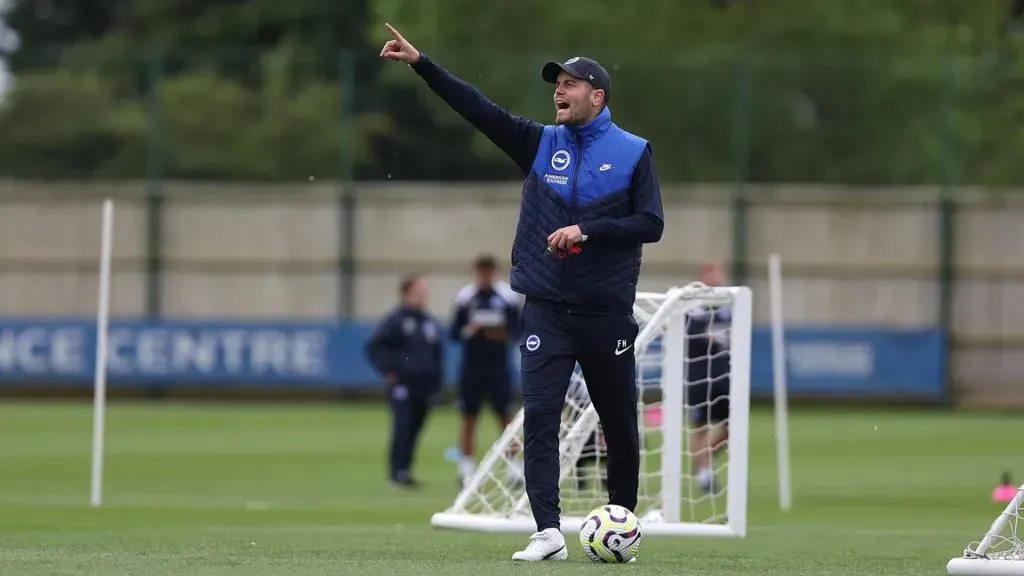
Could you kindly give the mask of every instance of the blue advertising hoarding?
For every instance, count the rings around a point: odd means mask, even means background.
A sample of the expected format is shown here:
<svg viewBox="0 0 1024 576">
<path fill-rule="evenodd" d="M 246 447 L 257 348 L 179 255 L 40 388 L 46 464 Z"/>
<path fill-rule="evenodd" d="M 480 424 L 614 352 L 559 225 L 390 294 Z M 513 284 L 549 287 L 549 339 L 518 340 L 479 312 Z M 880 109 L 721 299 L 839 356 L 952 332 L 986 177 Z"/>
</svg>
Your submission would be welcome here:
<svg viewBox="0 0 1024 576">
<path fill-rule="evenodd" d="M 112 321 L 108 347 L 108 380 L 112 386 L 157 385 L 227 386 L 232 385 L 344 389 L 378 389 L 381 383 L 363 357 L 363 345 L 373 326 L 363 323 L 164 321 Z M 946 391 L 943 384 L 945 349 L 941 332 L 937 329 L 903 330 L 890 329 L 790 327 L 786 336 L 789 391 L 792 395 L 883 396 L 941 399 Z M 96 350 L 95 322 L 81 319 L 0 319 L 0 384 L 41 382 L 89 385 L 93 380 Z M 767 328 L 754 329 L 751 373 L 753 394 L 770 394 L 772 387 L 771 339 Z M 459 360 L 459 346 L 448 345 L 446 368 L 449 384 L 453 383 Z M 510 354 L 510 362 L 515 366 L 515 354 Z M 646 381 L 658 375 L 645 374 Z"/>
<path fill-rule="evenodd" d="M 208 385 L 239 384 L 287 384 L 311 387 L 339 387 L 372 383 L 378 380 L 363 358 L 362 344 L 369 334 L 370 327 L 358 324 L 334 323 L 283 323 L 146 321 L 114 322 L 109 327 L 107 362 L 108 379 L 111 384 L 185 384 Z M 0 381 L 34 381 L 91 382 L 95 367 L 96 345 L 95 322 L 72 320 L 68 321 L 0 320 Z"/>
<path fill-rule="evenodd" d="M 788 391 L 793 396 L 860 396 L 914 398 L 939 400 L 945 396 L 945 341 L 939 329 L 895 330 L 891 329 L 794 327 L 787 329 L 785 341 Z M 773 384 L 773 369 L 771 335 L 769 329 L 755 329 L 752 340 L 751 384 L 754 395 L 771 395 Z"/>
</svg>

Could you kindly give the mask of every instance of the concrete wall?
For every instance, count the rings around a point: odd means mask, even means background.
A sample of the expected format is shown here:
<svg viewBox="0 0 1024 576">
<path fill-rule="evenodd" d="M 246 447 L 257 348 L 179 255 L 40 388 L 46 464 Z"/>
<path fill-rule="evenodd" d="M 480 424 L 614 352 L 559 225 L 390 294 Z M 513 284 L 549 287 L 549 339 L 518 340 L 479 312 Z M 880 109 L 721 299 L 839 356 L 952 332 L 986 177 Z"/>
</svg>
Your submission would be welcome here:
<svg viewBox="0 0 1024 576">
<path fill-rule="evenodd" d="M 763 261 L 771 251 L 782 254 L 786 279 L 785 308 L 790 322 L 920 326 L 938 322 L 940 229 L 935 189 L 884 190 L 787 186 L 749 188 L 746 245 L 758 320 L 767 319 Z M 339 308 L 338 258 L 345 235 L 334 185 L 314 183 L 293 186 L 164 184 L 162 304 L 167 315 L 183 317 L 332 317 Z M 47 184 L 0 182 L 0 315 L 66 315 L 95 313 L 100 198 L 107 195 L 117 198 L 112 312 L 126 317 L 144 313 L 146 297 L 147 216 L 144 184 Z M 385 184 L 359 185 L 354 218 L 356 314 L 361 317 L 376 317 L 395 303 L 398 277 L 411 270 L 426 272 L 432 284 L 434 312 L 447 316 L 451 297 L 469 278 L 469 261 L 483 251 L 507 260 L 518 213 L 519 185 Z M 958 344 L 953 371 L 965 392 L 995 385 L 1024 397 L 1024 352 L 1024 256 L 1024 202 L 1006 196 L 965 190 L 958 193 L 955 226 L 956 285 L 953 309 Z M 666 233 L 661 243 L 646 248 L 641 290 L 658 290 L 692 280 L 703 261 L 728 261 L 736 251 L 728 187 L 690 185 L 665 188 Z"/>
</svg>

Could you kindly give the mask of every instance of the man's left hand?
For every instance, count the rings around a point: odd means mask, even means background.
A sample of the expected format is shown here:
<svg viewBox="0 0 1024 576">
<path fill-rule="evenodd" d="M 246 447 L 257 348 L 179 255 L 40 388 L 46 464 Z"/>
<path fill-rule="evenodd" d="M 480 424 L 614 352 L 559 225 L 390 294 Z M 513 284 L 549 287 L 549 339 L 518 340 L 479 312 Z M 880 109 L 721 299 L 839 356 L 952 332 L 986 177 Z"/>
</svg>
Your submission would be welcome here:
<svg viewBox="0 0 1024 576">
<path fill-rule="evenodd" d="M 571 225 L 573 226 L 564 227 L 557 230 L 548 237 L 548 246 L 555 250 L 568 250 L 573 246 L 583 241 L 583 235 L 579 225 Z"/>
</svg>

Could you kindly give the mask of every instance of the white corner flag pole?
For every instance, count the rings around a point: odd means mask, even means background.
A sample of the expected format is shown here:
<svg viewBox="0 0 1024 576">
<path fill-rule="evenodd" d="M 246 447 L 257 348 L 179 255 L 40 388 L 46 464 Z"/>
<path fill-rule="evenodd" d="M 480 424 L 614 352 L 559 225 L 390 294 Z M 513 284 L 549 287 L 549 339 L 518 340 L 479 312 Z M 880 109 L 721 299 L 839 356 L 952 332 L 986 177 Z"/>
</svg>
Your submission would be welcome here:
<svg viewBox="0 0 1024 576">
<path fill-rule="evenodd" d="M 110 290 L 111 260 L 113 229 L 113 201 L 109 198 L 104 201 L 102 208 L 102 225 L 97 320 L 95 369 L 94 378 L 94 411 L 91 484 L 91 505 L 96 508 L 102 505 L 103 458 L 104 454 L 107 360 L 108 329 Z"/>
<path fill-rule="evenodd" d="M 788 428 L 788 390 L 782 298 L 782 284 L 781 261 L 779 255 L 772 253 L 768 259 L 768 279 L 770 298 L 770 317 L 771 321 L 775 424 L 780 506 L 783 511 L 788 511 L 791 507 L 792 496 L 791 490 Z"/>
</svg>

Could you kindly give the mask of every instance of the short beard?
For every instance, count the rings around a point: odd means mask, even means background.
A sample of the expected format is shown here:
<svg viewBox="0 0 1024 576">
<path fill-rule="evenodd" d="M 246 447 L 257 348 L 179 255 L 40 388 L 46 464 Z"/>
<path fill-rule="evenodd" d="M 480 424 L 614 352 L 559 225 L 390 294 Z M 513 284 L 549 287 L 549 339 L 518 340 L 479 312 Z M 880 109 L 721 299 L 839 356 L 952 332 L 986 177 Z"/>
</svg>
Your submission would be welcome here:
<svg viewBox="0 0 1024 576">
<path fill-rule="evenodd" d="M 561 121 L 558 118 L 557 111 L 555 121 L 557 125 L 581 125 L 582 123 L 579 118 L 570 107 L 570 116 L 567 120 Z"/>
</svg>

